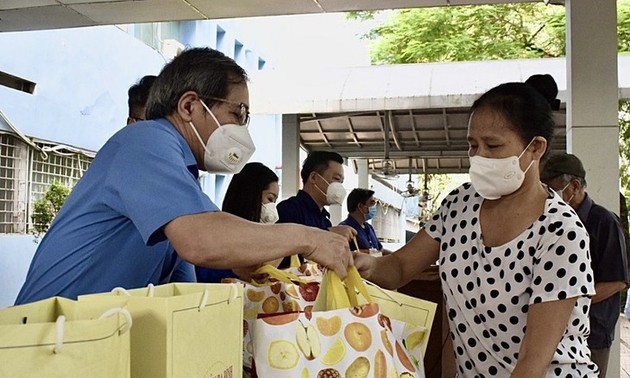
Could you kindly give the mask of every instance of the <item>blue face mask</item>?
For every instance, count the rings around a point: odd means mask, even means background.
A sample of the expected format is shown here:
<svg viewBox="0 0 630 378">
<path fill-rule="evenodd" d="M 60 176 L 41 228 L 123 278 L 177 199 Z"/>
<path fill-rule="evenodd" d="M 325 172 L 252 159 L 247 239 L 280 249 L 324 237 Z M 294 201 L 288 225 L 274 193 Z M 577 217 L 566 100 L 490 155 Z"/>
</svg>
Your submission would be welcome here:
<svg viewBox="0 0 630 378">
<path fill-rule="evenodd" d="M 368 209 L 368 213 L 366 215 L 366 220 L 371 220 L 375 216 L 377 212 L 377 207 L 375 206 L 373 206 Z"/>
</svg>

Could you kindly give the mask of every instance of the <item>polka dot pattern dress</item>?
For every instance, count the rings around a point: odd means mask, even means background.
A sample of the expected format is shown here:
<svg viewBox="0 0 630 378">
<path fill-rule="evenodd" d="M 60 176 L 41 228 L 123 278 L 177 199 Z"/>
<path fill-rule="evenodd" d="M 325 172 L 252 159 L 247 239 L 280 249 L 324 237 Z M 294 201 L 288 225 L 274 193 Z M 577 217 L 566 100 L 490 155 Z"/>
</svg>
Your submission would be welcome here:
<svg viewBox="0 0 630 378">
<path fill-rule="evenodd" d="M 440 275 L 447 308 L 451 335 L 460 377 L 508 377 L 516 365 L 521 342 L 523 340 L 529 306 L 536 303 L 574 297 L 578 297 L 564 334 L 555 353 L 546 377 L 596 377 L 597 366 L 591 362 L 586 340 L 589 332 L 588 312 L 594 288 L 586 230 L 573 210 L 551 191 L 543 213 L 534 223 L 515 239 L 497 247 L 484 247 L 479 220 L 480 209 L 483 199 L 468 182 L 454 191 L 443 201 L 439 210 L 425 226 L 427 233 L 440 243 Z"/>
</svg>

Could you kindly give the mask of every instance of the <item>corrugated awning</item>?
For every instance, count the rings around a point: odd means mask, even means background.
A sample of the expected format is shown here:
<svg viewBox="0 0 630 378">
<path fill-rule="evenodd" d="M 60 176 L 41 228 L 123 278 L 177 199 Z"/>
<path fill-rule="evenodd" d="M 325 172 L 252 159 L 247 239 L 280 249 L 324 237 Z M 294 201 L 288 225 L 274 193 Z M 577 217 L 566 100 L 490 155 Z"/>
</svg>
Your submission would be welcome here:
<svg viewBox="0 0 630 378">
<path fill-rule="evenodd" d="M 466 133 L 470 106 L 482 93 L 499 84 L 512 81 L 524 81 L 533 74 L 548 73 L 554 77 L 559 87 L 560 110 L 553 113 L 558 128 L 552 148 L 557 151 L 566 151 L 566 63 L 564 58 L 395 65 L 323 69 L 319 70 L 261 71 L 253 76 L 251 82 L 251 107 L 255 114 L 296 114 L 299 120 L 301 146 L 307 150 L 333 150 L 348 158 L 368 158 L 371 170 L 381 170 L 385 151 L 385 135 L 387 130 L 389 155 L 398 174 L 407 174 L 410 158 L 413 173 L 448 173 L 467 172 L 468 166 Z M 620 56 L 618 61 L 620 98 L 630 99 L 630 56 Z"/>
</svg>

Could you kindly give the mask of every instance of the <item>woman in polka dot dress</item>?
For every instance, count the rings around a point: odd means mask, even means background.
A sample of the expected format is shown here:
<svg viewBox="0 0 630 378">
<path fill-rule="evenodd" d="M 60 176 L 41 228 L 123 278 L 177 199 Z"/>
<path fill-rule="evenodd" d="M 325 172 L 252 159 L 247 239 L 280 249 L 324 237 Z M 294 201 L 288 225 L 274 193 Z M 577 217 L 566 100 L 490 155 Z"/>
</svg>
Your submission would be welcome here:
<svg viewBox="0 0 630 378">
<path fill-rule="evenodd" d="M 551 110 L 545 98 L 525 83 L 507 83 L 491 89 L 473 104 L 468 130 L 471 181 L 450 193 L 430 222 L 406 245 L 392 255 L 376 258 L 366 255 L 355 256 L 355 263 L 364 277 L 388 288 L 397 288 L 407 283 L 432 264 L 438 261 L 458 370 L 460 377 L 597 377 L 597 366 L 591 362 L 586 340 L 589 331 L 588 312 L 594 288 L 586 230 L 573 210 L 539 180 L 540 162 L 547 154 L 554 128 Z"/>
</svg>

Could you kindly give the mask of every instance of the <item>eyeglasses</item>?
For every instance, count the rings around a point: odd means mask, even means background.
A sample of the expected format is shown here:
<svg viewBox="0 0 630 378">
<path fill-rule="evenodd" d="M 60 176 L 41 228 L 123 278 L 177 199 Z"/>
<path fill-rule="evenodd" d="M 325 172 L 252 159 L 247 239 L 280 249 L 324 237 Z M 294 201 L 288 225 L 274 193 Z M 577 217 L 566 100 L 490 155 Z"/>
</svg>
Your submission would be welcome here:
<svg viewBox="0 0 630 378">
<path fill-rule="evenodd" d="M 236 102 L 225 99 L 213 97 L 208 97 L 208 99 L 225 103 L 238 106 L 239 108 L 238 117 L 239 121 L 239 125 L 244 126 L 248 126 L 250 119 L 249 107 L 245 104 L 241 102 L 241 103 Z"/>
</svg>

